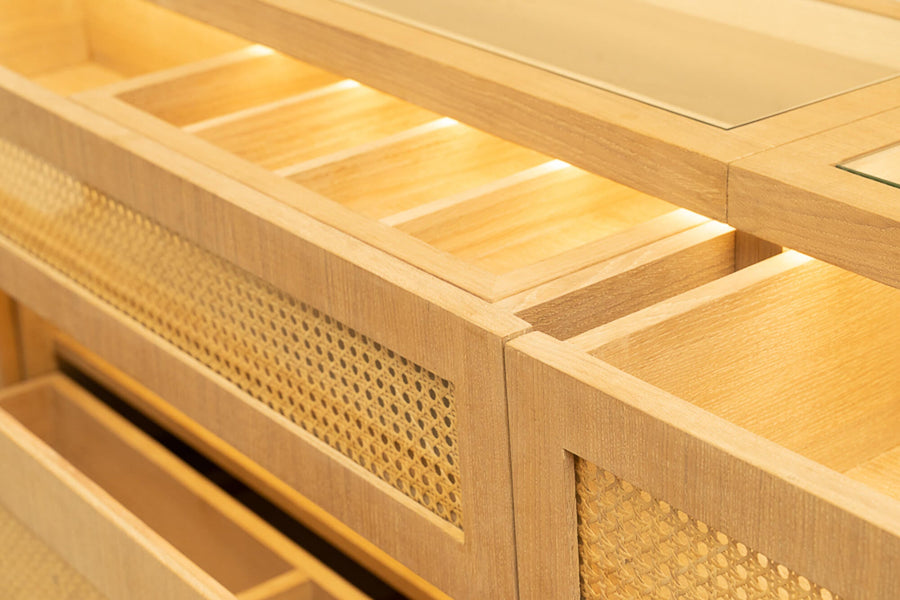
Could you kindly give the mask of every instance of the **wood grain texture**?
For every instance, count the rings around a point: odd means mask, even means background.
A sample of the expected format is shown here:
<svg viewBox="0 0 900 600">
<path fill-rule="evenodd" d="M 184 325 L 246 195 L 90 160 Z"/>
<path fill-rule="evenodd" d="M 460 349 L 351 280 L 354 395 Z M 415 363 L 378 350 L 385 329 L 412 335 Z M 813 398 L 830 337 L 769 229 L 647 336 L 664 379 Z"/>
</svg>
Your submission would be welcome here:
<svg viewBox="0 0 900 600">
<path fill-rule="evenodd" d="M 56 347 L 61 357 L 104 385 L 133 406 L 200 451 L 227 471 L 251 487 L 335 546 L 354 560 L 406 596 L 415 600 L 448 600 L 446 596 L 401 564 L 270 473 L 226 443 L 140 383 L 122 372 L 68 335 L 61 334 L 56 337 Z"/>
<path fill-rule="evenodd" d="M 558 162 L 544 163 L 542 156 L 446 119 L 439 120 L 275 171 L 303 184 L 303 189 L 153 118 L 102 91 L 79 96 L 81 102 L 173 147 L 184 149 L 193 157 L 361 239 L 367 241 L 492 302 L 616 254 L 656 240 L 699 223 L 701 218 L 674 211 L 672 205 Z M 199 135 L 245 123 L 233 114 L 224 121 L 198 131 Z M 270 111 L 264 106 L 247 119 L 263 118 Z M 333 96 L 313 90 L 316 102 Z M 251 133 L 264 143 L 268 138 L 255 130 Z M 309 193 L 308 188 L 326 195 L 327 199 Z M 267 153 L 278 154 L 279 150 L 265 147 Z M 333 91 L 340 96 L 355 90 Z"/>
<path fill-rule="evenodd" d="M 278 100 L 339 81 L 339 77 L 257 46 L 251 47 L 204 61 L 197 61 L 159 73 L 129 79 L 127 85 L 104 89 L 105 93 L 116 94 L 125 101 L 176 126 L 183 126 L 242 110 L 256 105 Z"/>
<path fill-rule="evenodd" d="M 544 334 L 534 333 L 511 341 L 507 348 L 519 565 L 522 598 L 579 597 L 579 586 L 573 455 L 585 458 L 781 563 L 841 596 L 885 600 L 897 594 L 896 572 L 900 539 L 900 502 L 763 439 Z M 854 552 L 834 552 L 836 540 L 844 547 L 852 545 Z"/>
<path fill-rule="evenodd" d="M 742 231 L 736 231 L 734 249 L 735 254 L 734 258 L 735 270 L 741 269 L 781 253 L 783 249 L 782 247 Z"/>
<path fill-rule="evenodd" d="M 733 165 L 729 185 L 729 224 L 746 232 L 800 251 L 895 287 L 900 286 L 900 189 L 868 179 L 835 167 L 846 160 L 896 142 L 897 132 L 900 128 L 900 109 L 895 109 L 738 161 Z"/>
<path fill-rule="evenodd" d="M 566 339 L 732 272 L 734 268 L 733 256 L 734 234 L 728 227 L 718 223 L 709 223 L 645 246 L 508 299 L 501 304 L 532 324 L 535 329 L 561 339 Z"/>
<path fill-rule="evenodd" d="M 758 2 L 748 11 L 740 1 L 701 2 L 662 0 L 624 4 L 610 1 L 564 0 L 552 3 L 528 3 L 511 10 L 505 4 L 487 4 L 471 0 L 453 0 L 429 7 L 412 0 L 341 0 L 349 4 L 563 75 L 723 128 L 735 127 L 860 87 L 900 73 L 900 24 L 890 20 L 805 1 Z M 846 44 L 836 44 L 836 33 L 842 36 Z"/>
<path fill-rule="evenodd" d="M 301 59 L 358 80 L 484 130 L 714 218 L 725 219 L 726 165 L 740 157 L 894 107 L 900 82 L 896 79 L 838 96 L 726 132 L 648 105 L 338 3 L 322 1 L 301 6 L 273 0 L 237 0 L 214 8 L 196 0 L 161 0 L 157 2 L 282 50 Z M 247 25 L 247 15 L 253 14 L 254 25 Z"/>
<path fill-rule="evenodd" d="M 900 314 L 900 291 L 813 260 L 794 268 L 789 258 L 770 265 L 762 264 L 745 269 L 759 272 L 759 282 L 719 299 L 711 293 L 706 302 L 661 322 L 625 333 L 625 328 L 610 324 L 620 332 L 591 354 L 735 424 L 841 473 L 900 444 L 896 407 L 900 392 L 900 378 L 893 367 L 900 358 L 896 342 L 900 335 L 896 314 Z M 662 304 L 646 312 L 667 313 Z M 635 324 L 641 322 L 639 313 L 628 318 Z M 673 297 L 671 305 L 686 305 Z"/>
</svg>

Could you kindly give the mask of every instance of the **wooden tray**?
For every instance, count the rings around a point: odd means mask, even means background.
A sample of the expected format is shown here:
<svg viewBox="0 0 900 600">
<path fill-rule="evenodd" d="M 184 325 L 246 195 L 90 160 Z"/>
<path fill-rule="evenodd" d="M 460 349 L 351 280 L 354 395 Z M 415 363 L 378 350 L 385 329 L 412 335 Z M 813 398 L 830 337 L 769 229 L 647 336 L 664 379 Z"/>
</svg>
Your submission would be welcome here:
<svg viewBox="0 0 900 600">
<path fill-rule="evenodd" d="M 244 600 L 319 598 L 367 598 L 263 521 L 86 392 L 62 376 L 51 376 L 6 389 L 0 395 L 0 468 L 4 484 L 0 490 L 0 512 L 44 541 L 29 539 L 22 543 L 53 548 L 45 551 L 71 566 L 56 567 L 66 573 L 66 586 L 74 590 L 93 588 L 107 598 L 236 598 Z M 55 584 L 33 577 L 24 583 L 38 595 Z"/>
</svg>

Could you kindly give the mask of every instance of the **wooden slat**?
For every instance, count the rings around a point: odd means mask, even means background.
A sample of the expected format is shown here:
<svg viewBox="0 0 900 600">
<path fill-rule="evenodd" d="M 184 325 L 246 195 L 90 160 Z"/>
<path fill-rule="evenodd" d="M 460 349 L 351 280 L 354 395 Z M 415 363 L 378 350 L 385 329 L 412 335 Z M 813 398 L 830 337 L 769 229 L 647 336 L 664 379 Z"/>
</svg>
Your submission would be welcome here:
<svg viewBox="0 0 900 600">
<path fill-rule="evenodd" d="M 57 454 L 36 438 L 6 412 L 0 411 L 0 474 L 5 482 L 15 481 L 16 485 L 0 485 L 0 502 L 20 520 L 46 541 L 68 562 L 85 575 L 107 596 L 113 598 L 141 598 L 214 599 L 228 600 L 229 594 L 217 583 L 182 556 L 171 551 L 171 547 L 145 525 L 110 499 L 101 489 L 76 472 Z M 37 380 L 21 391 L 40 390 L 47 382 Z M 134 577 L 138 574 L 147 585 L 134 585 Z M 65 527 L 58 526 L 61 515 L 66 516 Z M 119 568 L 108 568 L 113 560 L 119 564 Z"/>
<path fill-rule="evenodd" d="M 506 5 L 468 0 L 451 0 L 432 7 L 413 0 L 343 0 L 350 4 L 634 98 L 726 129 L 751 122 L 875 82 L 900 73 L 900 23 L 812 2 L 788 0 L 758 2 L 748 11 L 743 3 L 728 0 L 702 4 L 672 0 L 631 3 L 591 0 L 564 0 L 551 3 L 528 3 L 511 12 Z"/>
<path fill-rule="evenodd" d="M 229 445 L 134 379 L 126 375 L 68 335 L 61 334 L 56 337 L 56 346 L 62 358 L 105 386 L 146 415 L 193 446 L 234 476 L 241 480 L 308 527 L 404 595 L 415 600 L 449 600 L 446 596 L 348 527 Z M 300 563 L 306 572 L 311 572 L 308 563 Z"/>
<path fill-rule="evenodd" d="M 738 161 L 733 165 L 729 181 L 729 224 L 746 232 L 808 254 L 895 287 L 900 287 L 900 189 L 848 172 L 835 166 L 851 158 L 896 143 L 900 124 L 900 109 L 896 109 Z"/>
</svg>

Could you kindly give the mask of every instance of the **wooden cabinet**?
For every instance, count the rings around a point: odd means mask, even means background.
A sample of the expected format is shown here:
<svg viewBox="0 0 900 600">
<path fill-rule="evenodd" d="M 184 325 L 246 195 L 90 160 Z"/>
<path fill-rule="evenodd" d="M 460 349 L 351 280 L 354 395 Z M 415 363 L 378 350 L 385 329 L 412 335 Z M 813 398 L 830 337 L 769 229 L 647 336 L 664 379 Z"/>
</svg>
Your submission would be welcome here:
<svg viewBox="0 0 900 600">
<path fill-rule="evenodd" d="M 895 78 L 725 133 L 649 107 L 636 103 L 344 5 L 322 1 L 303 8 L 256 0 L 220 6 L 192 1 L 159 2 L 207 22 L 202 24 L 144 1 L 6 2 L 0 46 L 0 288 L 61 332 L 50 341 L 62 355 L 78 347 L 155 398 L 149 410 L 410 595 L 423 598 L 546 597 L 578 594 L 574 487 L 563 507 L 542 502 L 543 453 L 570 461 L 554 478 L 568 485 L 575 475 L 567 436 L 544 433 L 579 399 L 543 394 L 552 360 L 563 354 L 586 370 L 563 374 L 601 386 L 609 372 L 659 396 L 653 374 L 592 354 L 601 335 L 631 351 L 625 327 L 661 328 L 641 337 L 641 351 L 680 353 L 668 330 L 708 332 L 718 345 L 699 345 L 672 370 L 699 387 L 736 386 L 727 400 L 760 410 L 749 389 L 776 376 L 755 367 L 736 342 L 767 326 L 758 311 L 772 307 L 771 322 L 825 326 L 788 303 L 812 290 L 869 297 L 850 346 L 876 361 L 843 363 L 809 389 L 830 391 L 841 406 L 844 391 L 878 384 L 883 410 L 866 413 L 888 440 L 890 400 L 897 400 L 898 382 L 886 375 L 898 333 L 891 323 L 893 288 L 779 249 L 785 243 L 896 286 L 897 214 L 885 203 L 896 191 L 871 188 L 874 200 L 843 200 L 821 237 L 814 235 L 820 205 L 807 201 L 811 221 L 784 228 L 793 181 L 771 172 L 817 138 L 892 118 L 900 99 Z M 735 527 L 727 513 L 671 498 L 672 505 L 827 586 L 885 596 L 889 583 L 864 588 L 842 572 L 873 573 L 877 551 L 833 563 L 755 530 Z M 669 502 L 669 491 L 638 475 L 660 455 L 629 454 L 627 471 L 594 450 L 579 455 L 601 479 L 609 474 Z M 798 447 L 754 429 L 747 415 L 727 429 L 784 458 L 770 480 L 793 481 Z M 548 556 L 566 567 L 545 580 L 533 536 L 556 518 L 565 520 Z M 563 432 L 592 440 L 606 417 L 585 408 Z M 750 288 L 783 278 L 798 277 L 735 310 L 730 304 Z M 773 358 L 808 342 L 801 338 L 759 342 Z M 703 375 L 717 360 L 748 367 L 747 374 Z M 857 144 L 841 161 L 870 151 L 891 136 L 876 124 L 882 137 Z M 723 328 L 691 323 L 695 311 L 715 321 L 733 309 Z M 887 550 L 896 550 L 896 527 L 877 525 Z M 840 523 L 863 527 L 859 510 L 844 506 Z M 19 373 L 21 358 L 5 352 L 2 373 Z M 831 523 L 799 532 L 851 536 Z M 849 241 L 835 246 L 828 236 L 846 222 Z M 716 412 L 701 403 L 691 414 L 703 421 Z M 679 428 L 677 418 L 662 409 L 661 424 Z M 800 412 L 817 400 L 809 394 L 795 400 Z M 739 223 L 760 239 L 709 218 Z M 801 372 L 808 365 L 785 362 L 784 371 Z M 741 462 L 745 455 L 722 449 L 721 456 Z M 777 193 L 758 195 L 762 185 L 777 186 Z"/>
</svg>

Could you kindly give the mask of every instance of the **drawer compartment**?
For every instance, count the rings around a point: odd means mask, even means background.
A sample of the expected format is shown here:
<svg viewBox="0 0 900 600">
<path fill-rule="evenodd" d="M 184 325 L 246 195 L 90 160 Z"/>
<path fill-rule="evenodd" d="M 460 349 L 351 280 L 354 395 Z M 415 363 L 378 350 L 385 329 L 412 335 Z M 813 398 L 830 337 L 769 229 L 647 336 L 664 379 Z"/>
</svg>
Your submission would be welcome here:
<svg viewBox="0 0 900 600">
<path fill-rule="evenodd" d="M 341 230 L 397 256 L 492 303 L 701 223 L 705 220 L 665 202 L 428 111 L 349 80 L 323 80 L 311 88 L 312 77 L 296 77 L 293 95 L 254 93 L 271 88 L 271 64 L 287 65 L 299 72 L 325 73 L 279 54 L 254 47 L 183 67 L 139 77 L 76 96 L 82 104 Z M 202 84 L 213 89 L 233 89 L 237 100 L 227 113 L 218 96 L 191 92 Z M 230 83 L 231 72 L 239 72 L 239 85 Z"/>
<path fill-rule="evenodd" d="M 156 443 L 97 400 L 61 376 L 52 376 L 7 389 L 0 398 L 3 437 L 2 465 L 5 485 L 0 497 L 6 517 L 18 519 L 30 527 L 109 598 L 173 597 L 272 598 L 283 591 L 287 598 L 304 598 L 315 590 L 320 598 L 365 597 Z"/>
<path fill-rule="evenodd" d="M 211 57 L 247 45 L 237 38 L 147 3 L 134 0 L 4 0 L 0 5 L 3 18 L 0 27 L 0 64 L 56 92 L 66 95 L 105 85 L 141 74 Z M 172 39 L 190 39 L 190 43 L 172 43 Z"/>
<path fill-rule="evenodd" d="M 508 352 L 513 457 L 528 447 L 539 460 L 514 464 L 517 513 L 535 517 L 518 523 L 523 586 L 534 598 L 581 594 L 585 598 L 665 597 L 780 598 L 895 598 L 900 564 L 900 461 L 900 373 L 896 368 L 900 355 L 900 294 L 898 290 L 794 253 L 786 253 L 579 335 L 563 343 L 537 333 L 511 342 Z M 549 564 L 561 574 L 544 582 L 528 575 Z"/>
</svg>

